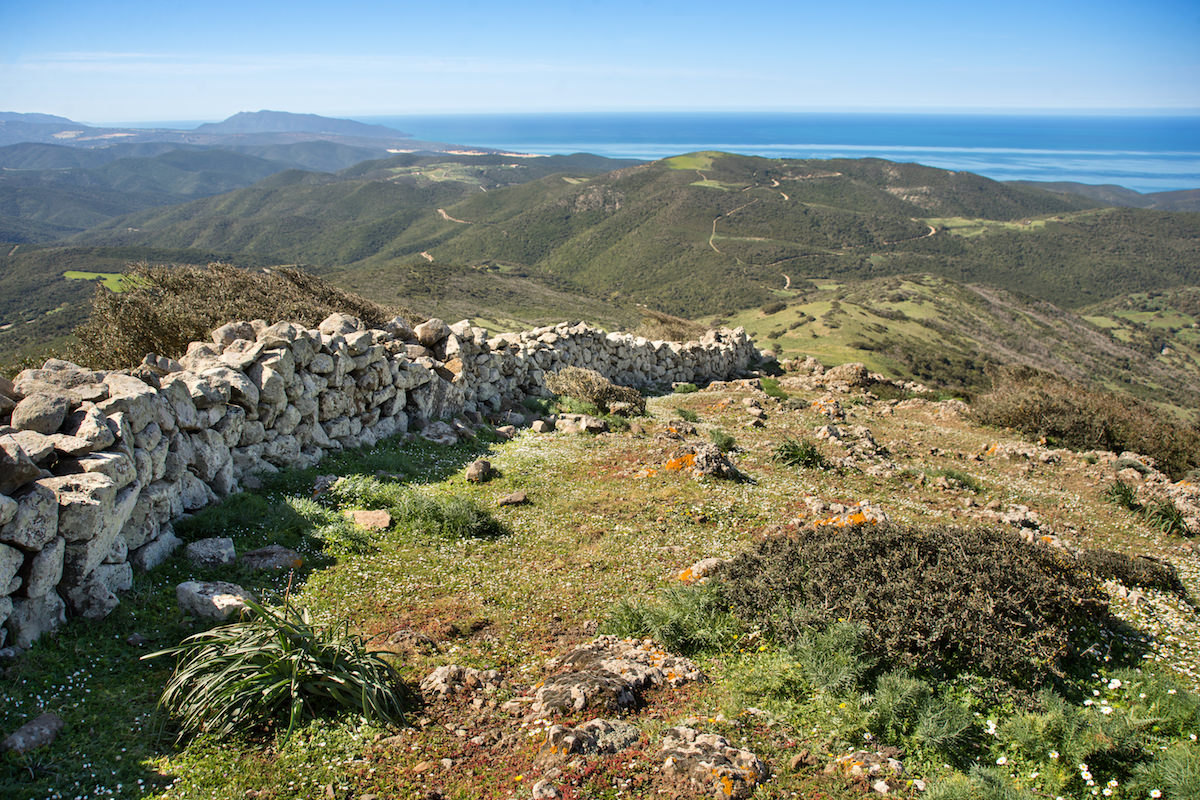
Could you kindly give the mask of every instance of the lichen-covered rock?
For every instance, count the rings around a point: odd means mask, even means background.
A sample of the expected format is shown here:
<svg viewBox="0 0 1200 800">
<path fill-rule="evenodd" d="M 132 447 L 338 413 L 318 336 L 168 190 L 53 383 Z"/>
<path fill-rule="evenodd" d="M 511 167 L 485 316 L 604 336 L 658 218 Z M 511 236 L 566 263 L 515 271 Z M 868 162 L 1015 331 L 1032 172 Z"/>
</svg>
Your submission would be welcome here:
<svg viewBox="0 0 1200 800">
<path fill-rule="evenodd" d="M 303 564 L 303 559 L 300 554 L 290 549 L 277 544 L 273 544 L 258 549 L 246 552 L 241 556 L 240 561 L 247 569 L 255 570 L 276 571 L 287 569 L 299 569 Z"/>
<path fill-rule="evenodd" d="M 12 611 L 5 624 L 10 634 L 10 640 L 14 646 L 26 650 L 41 636 L 56 629 L 65 622 L 65 604 L 56 592 L 50 592 L 40 597 L 20 599 L 14 599 Z"/>
<path fill-rule="evenodd" d="M 435 694 L 442 698 L 462 692 L 479 692 L 492 693 L 502 686 L 502 677 L 496 669 L 480 670 L 455 664 L 439 666 L 420 682 L 420 690 L 426 694 Z"/>
<path fill-rule="evenodd" d="M 213 537 L 191 542 L 186 547 L 186 556 L 191 563 L 197 566 L 207 567 L 220 566 L 233 563 L 236 558 L 236 552 L 233 540 L 228 537 Z"/>
<path fill-rule="evenodd" d="M 0 542 L 20 548 L 28 552 L 37 552 L 51 542 L 57 534 L 59 523 L 59 508 L 56 493 L 49 487 L 36 482 L 28 485 L 12 498 L 15 503 L 15 512 L 10 521 L 0 527 Z"/>
<path fill-rule="evenodd" d="M 477 459 L 468 466 L 465 475 L 467 481 L 475 483 L 482 483 L 491 479 L 495 472 L 490 462 L 484 459 Z"/>
<path fill-rule="evenodd" d="M 70 410 L 71 403 L 66 394 L 34 393 L 21 400 L 12 411 L 11 425 L 16 428 L 48 435 L 58 431 Z"/>
<path fill-rule="evenodd" d="M 744 476 L 715 444 L 702 444 L 695 449 L 691 470 L 696 477 L 714 477 L 729 480 L 741 480 Z"/>
<path fill-rule="evenodd" d="M 0 752 L 11 751 L 18 754 L 23 754 L 35 749 L 51 744 L 66 724 L 57 714 L 47 712 L 23 725 L 0 742 Z"/>
<path fill-rule="evenodd" d="M 564 761 L 575 755 L 611 755 L 630 749 L 642 739 L 642 730 L 635 725 L 622 721 L 597 718 L 576 727 L 553 725 L 547 729 L 545 740 L 539 752 L 538 760 L 545 764 Z"/>
<path fill-rule="evenodd" d="M 719 800 L 737 800 L 750 797 L 755 787 L 769 776 L 768 768 L 751 751 L 734 747 L 724 737 L 714 734 L 705 734 L 688 727 L 680 726 L 666 730 L 663 736 L 660 753 L 663 760 L 662 771 L 667 777 L 690 784 L 692 788 Z"/>
<path fill-rule="evenodd" d="M 176 590 L 177 603 L 183 612 L 200 618 L 220 621 L 234 615 L 239 615 L 250 610 L 246 602 L 255 599 L 248 591 L 235 584 L 221 581 L 207 582 L 188 581 L 177 585 Z"/>
</svg>

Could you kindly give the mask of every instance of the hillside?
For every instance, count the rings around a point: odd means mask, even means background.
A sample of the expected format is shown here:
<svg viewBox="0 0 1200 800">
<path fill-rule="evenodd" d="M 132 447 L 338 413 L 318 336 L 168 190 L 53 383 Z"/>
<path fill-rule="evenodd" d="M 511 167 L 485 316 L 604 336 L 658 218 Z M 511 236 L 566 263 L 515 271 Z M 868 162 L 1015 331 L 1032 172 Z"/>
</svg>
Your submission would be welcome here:
<svg viewBox="0 0 1200 800">
<path fill-rule="evenodd" d="M 1023 365 L 1129 393 L 1140 398 L 1188 409 L 1200 406 L 1200 359 L 1197 352 L 1197 309 L 1168 312 L 1162 317 L 1133 311 L 1130 299 L 1093 309 L 1084 315 L 988 286 L 960 284 L 941 277 L 920 275 L 840 283 L 824 279 L 777 295 L 777 299 L 763 306 L 720 318 L 705 318 L 708 323 L 744 326 L 763 346 L 772 348 L 782 359 L 811 355 L 829 365 L 857 359 L 882 372 L 961 392 L 975 393 L 991 386 L 990 369 L 1002 364 Z M 1159 337 L 1135 331 L 1138 318 L 1146 319 L 1144 331 L 1160 330 Z M 1167 295 L 1191 298 L 1197 291 L 1193 289 Z"/>
<path fill-rule="evenodd" d="M 1195 212 L 1200 211 L 1200 190 L 1196 189 L 1143 193 L 1117 185 L 1093 185 L 1068 182 L 1010 181 L 1012 185 L 1083 197 L 1108 205 L 1172 211 L 1184 211 Z"/>
<path fill-rule="evenodd" d="M 684 316 L 730 312 L 768 302 L 779 287 L 811 276 L 846 280 L 923 272 L 1017 291 L 1072 309 L 1136 291 L 1195 284 L 1200 278 L 1200 215 L 1099 207 L 1085 198 L 1002 184 L 974 175 L 875 160 L 795 161 L 700 153 L 589 176 L 549 176 L 505 188 L 425 165 L 381 162 L 391 176 L 361 164 L 322 186 L 260 187 L 163 212 L 126 217 L 80 236 L 80 241 L 129 246 L 185 247 L 257 255 L 344 269 L 347 279 L 359 267 L 380 274 L 429 262 L 490 267 L 561 281 L 578 292 L 641 302 Z M 337 226 L 300 209 L 324 209 Z M 362 193 L 378 199 L 365 209 L 354 200 Z M 297 231 L 297 210 L 307 224 Z"/>
<path fill-rule="evenodd" d="M 352 120 L 336 119 L 310 114 L 302 114 L 262 110 L 257 112 L 240 112 L 218 123 L 206 123 L 198 126 L 194 132 L 200 135 L 232 135 L 288 132 L 293 133 L 332 134 L 340 136 L 384 138 L 389 139 L 408 138 L 412 135 L 388 127 L 357 122 Z"/>
</svg>

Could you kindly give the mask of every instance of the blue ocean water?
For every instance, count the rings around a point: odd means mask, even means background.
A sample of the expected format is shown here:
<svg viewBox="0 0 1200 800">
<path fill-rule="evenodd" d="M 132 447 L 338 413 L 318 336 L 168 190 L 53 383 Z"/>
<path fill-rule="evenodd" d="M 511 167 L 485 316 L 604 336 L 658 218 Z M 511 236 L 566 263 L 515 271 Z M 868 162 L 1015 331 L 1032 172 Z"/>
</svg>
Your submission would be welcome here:
<svg viewBox="0 0 1200 800">
<path fill-rule="evenodd" d="M 1145 192 L 1200 188 L 1200 116 L 1082 116 L 864 113 L 567 113 L 555 114 L 426 115 L 362 117 L 361 121 L 393 126 L 422 139 L 527 153 L 556 154 L 586 152 L 613 157 L 653 159 L 699 150 L 717 150 L 774 157 L 806 158 L 873 157 L 977 173 L 999 180 L 1075 181 L 1092 184 L 1114 184 Z"/>
</svg>

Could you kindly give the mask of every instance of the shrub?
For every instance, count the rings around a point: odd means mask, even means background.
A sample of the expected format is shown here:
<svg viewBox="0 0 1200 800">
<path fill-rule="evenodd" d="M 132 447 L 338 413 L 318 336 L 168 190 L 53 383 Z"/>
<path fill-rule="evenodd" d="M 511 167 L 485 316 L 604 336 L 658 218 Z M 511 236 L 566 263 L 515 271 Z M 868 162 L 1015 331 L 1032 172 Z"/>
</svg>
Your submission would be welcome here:
<svg viewBox="0 0 1200 800">
<path fill-rule="evenodd" d="M 729 605 L 738 617 L 783 642 L 795 641 L 807 631 L 820 630 L 842 618 L 864 624 L 867 648 L 889 666 L 910 668 L 921 674 L 948 676 L 973 670 L 1027 687 L 1062 675 L 1083 633 L 1108 620 L 1106 604 L 1097 584 L 1073 560 L 1054 549 L 1025 543 L 1016 532 L 995 529 L 913 528 L 887 523 L 848 528 L 836 533 L 804 527 L 792 535 L 770 538 L 723 567 L 719 573 Z"/>
<path fill-rule="evenodd" d="M 673 393 L 684 394 L 697 392 L 699 390 L 696 384 L 688 382 L 683 382 L 674 384 Z"/>
<path fill-rule="evenodd" d="M 627 387 L 616 385 L 596 371 L 584 368 L 569 366 L 545 376 L 546 385 L 553 393 L 592 404 L 603 413 L 609 413 L 613 405 L 619 403 L 629 405 L 634 413 L 640 415 L 645 413 L 645 400 L 637 390 Z"/>
<path fill-rule="evenodd" d="M 677 406 L 674 410 L 676 414 L 681 420 L 691 423 L 698 423 L 700 420 L 699 416 L 696 412 L 678 407 Z"/>
<path fill-rule="evenodd" d="M 150 352 L 176 358 L 184 354 L 190 341 L 208 341 L 210 330 L 233 320 L 295 321 L 312 328 L 334 311 L 351 314 L 370 326 L 381 327 L 396 313 L 294 267 L 277 267 L 266 270 L 243 270 L 228 264 L 213 263 L 206 267 L 133 265 L 127 272 L 127 290 L 119 294 L 97 287 L 88 321 L 74 331 L 81 344 L 68 357 L 88 366 L 114 369 L 135 366 Z"/>
<path fill-rule="evenodd" d="M 602 626 L 605 632 L 629 638 L 652 638 L 671 651 L 686 655 L 707 651 L 723 651 L 734 645 L 740 636 L 741 628 L 739 621 L 730 613 L 715 584 L 707 582 L 690 586 L 673 586 L 653 601 L 621 600 L 610 613 Z"/>
<path fill-rule="evenodd" d="M 789 466 L 800 467 L 808 469 L 828 469 L 830 465 L 828 461 L 817 446 L 809 440 L 796 440 L 789 437 L 782 442 L 774 449 L 773 454 L 774 459 Z"/>
<path fill-rule="evenodd" d="M 1007 368 L 994 373 L 992 390 L 976 399 L 973 410 L 977 419 L 984 423 L 1016 429 L 1029 436 L 1039 436 L 1067 447 L 1079 450 L 1103 449 L 1118 452 L 1129 450 L 1151 456 L 1163 471 L 1176 480 L 1200 464 L 1200 427 L 1180 424 L 1153 407 L 1129 397 L 1115 394 L 1026 368 Z"/>
<path fill-rule="evenodd" d="M 1135 797 L 1151 797 L 1160 796 L 1166 800 L 1178 800 L 1200 797 L 1200 747 L 1194 742 L 1179 742 L 1158 753 L 1152 762 L 1140 764 L 1134 769 L 1133 778 L 1128 785 Z M 1158 790 L 1160 795 L 1150 794 L 1154 790 Z"/>
<path fill-rule="evenodd" d="M 287 605 L 278 613 L 252 603 L 254 618 L 191 635 L 178 645 L 143 657 L 175 656 L 178 662 L 159 703 L 179 720 L 184 731 L 227 735 L 287 718 L 287 737 L 305 717 L 314 717 L 331 709 L 348 709 L 384 723 L 399 725 L 409 701 L 395 669 L 377 653 L 368 652 L 362 639 L 350 633 L 347 623 L 314 626 L 307 612 Z"/>
<path fill-rule="evenodd" d="M 709 436 L 714 445 L 723 453 L 727 453 L 736 449 L 737 445 L 735 437 L 720 429 L 713 428 L 709 430 Z"/>
<path fill-rule="evenodd" d="M 1100 549 L 1088 549 L 1079 554 L 1079 559 L 1084 568 L 1099 579 L 1114 579 L 1126 586 L 1137 586 L 1177 593 L 1184 595 L 1186 591 L 1174 567 L 1168 563 L 1152 558 L 1143 556 L 1133 557 L 1113 551 Z"/>
<path fill-rule="evenodd" d="M 766 304 L 761 307 L 761 310 L 764 315 L 772 315 L 783 311 L 787 306 L 785 302 L 779 301 L 775 301 Z"/>
<path fill-rule="evenodd" d="M 701 338 L 710 328 L 704 326 L 686 319 L 650 309 L 643 309 L 641 322 L 633 332 L 637 336 L 652 340 L 675 341 L 692 341 Z"/>
</svg>

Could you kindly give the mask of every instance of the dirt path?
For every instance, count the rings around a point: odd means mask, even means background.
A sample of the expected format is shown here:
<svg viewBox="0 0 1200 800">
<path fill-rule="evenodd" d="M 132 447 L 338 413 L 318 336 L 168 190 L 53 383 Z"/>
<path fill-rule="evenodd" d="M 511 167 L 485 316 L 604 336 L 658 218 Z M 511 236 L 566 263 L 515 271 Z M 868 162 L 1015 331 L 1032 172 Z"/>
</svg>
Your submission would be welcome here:
<svg viewBox="0 0 1200 800">
<path fill-rule="evenodd" d="M 429 262 L 433 262 L 434 258 L 431 254 L 425 251 L 423 251 L 418 254 Z"/>
<path fill-rule="evenodd" d="M 461 224 L 471 224 L 470 222 L 452 217 L 442 208 L 438 208 L 437 212 L 444 220 Z"/>
<path fill-rule="evenodd" d="M 716 231 L 717 222 L 723 217 L 729 217 L 738 212 L 758 202 L 757 198 L 724 214 L 719 215 L 713 220 L 712 229 L 708 243 L 711 248 L 718 253 L 722 253 L 716 246 L 714 242 Z"/>
<path fill-rule="evenodd" d="M 785 273 L 781 273 L 785 280 L 784 290 L 789 290 L 791 287 L 791 281 L 790 277 Z"/>
<path fill-rule="evenodd" d="M 7 255 L 9 257 L 10 257 L 15 254 L 20 246 L 20 244 L 18 244 L 13 246 L 13 247 Z"/>
<path fill-rule="evenodd" d="M 929 232 L 918 236 L 898 240 L 881 242 L 884 245 L 892 245 L 904 242 L 917 240 L 930 237 L 936 235 L 937 229 L 931 225 L 929 226 Z"/>
</svg>

